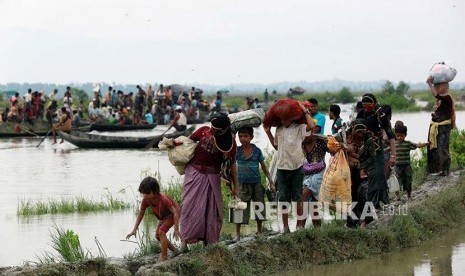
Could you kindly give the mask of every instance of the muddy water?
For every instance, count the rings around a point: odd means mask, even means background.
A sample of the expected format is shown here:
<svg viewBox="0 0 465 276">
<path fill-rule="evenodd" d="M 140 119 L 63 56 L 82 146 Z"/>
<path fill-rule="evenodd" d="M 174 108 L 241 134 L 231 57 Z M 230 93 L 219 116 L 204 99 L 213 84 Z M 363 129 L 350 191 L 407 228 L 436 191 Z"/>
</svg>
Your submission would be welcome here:
<svg viewBox="0 0 465 276">
<path fill-rule="evenodd" d="M 0 227 L 0 266 L 19 265 L 24 261 L 35 261 L 37 256 L 46 251 L 54 252 L 50 246 L 50 233 L 54 225 L 72 230 L 79 235 L 81 243 L 94 254 L 98 253 L 95 238 L 101 243 L 108 256 L 120 257 L 136 248 L 135 244 L 121 241 L 132 228 L 136 217 L 133 210 L 126 211 L 83 214 L 31 216 L 27 218 L 16 216 L 17 207 L 21 199 L 59 200 L 61 198 L 73 198 L 80 196 L 97 200 L 104 199 L 109 192 L 113 196 L 135 203 L 137 188 L 144 170 L 161 173 L 162 183 L 182 180 L 168 161 L 166 153 L 158 150 L 103 150 L 79 149 L 67 143 L 52 145 L 50 139 L 46 139 L 39 149 L 35 147 L 41 139 L 29 138 L 27 139 L 0 139 Z M 426 141 L 429 113 L 418 113 L 394 115 L 393 120 L 402 120 L 409 128 L 408 139 L 417 142 Z M 255 130 L 255 137 L 253 142 L 263 149 L 271 149 L 266 136 L 261 128 Z M 165 129 L 161 126 L 151 131 L 132 132 L 127 135 L 152 135 L 162 133 Z M 458 112 L 457 116 L 459 129 L 465 129 L 465 122 L 459 118 L 465 117 L 465 112 Z M 342 106 L 342 119 L 349 119 L 350 106 Z M 331 121 L 327 120 L 325 133 L 330 133 Z M 255 233 L 253 228 L 244 228 L 244 232 Z M 225 231 L 232 232 L 232 228 L 225 223 Z M 279 224 L 273 223 L 275 229 Z"/>
<path fill-rule="evenodd" d="M 381 276 L 388 275 L 407 275 L 420 276 L 449 275 L 460 276 L 465 274 L 465 225 L 460 228 L 452 230 L 442 237 L 431 241 L 419 247 L 414 248 L 399 252 L 387 254 L 368 259 L 346 263 L 316 266 L 297 271 L 290 271 L 283 273 L 279 273 L 279 275 L 291 275 L 295 276 L 314 275 L 329 275 L 333 276 L 346 275 L 358 275 L 362 276 L 371 275 Z"/>
</svg>

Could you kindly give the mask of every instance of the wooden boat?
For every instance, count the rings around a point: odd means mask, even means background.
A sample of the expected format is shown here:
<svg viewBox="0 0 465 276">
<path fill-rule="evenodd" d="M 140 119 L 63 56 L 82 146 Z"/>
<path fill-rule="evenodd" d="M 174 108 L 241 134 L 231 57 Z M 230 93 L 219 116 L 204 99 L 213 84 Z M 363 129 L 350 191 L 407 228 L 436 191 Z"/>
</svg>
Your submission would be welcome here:
<svg viewBox="0 0 465 276">
<path fill-rule="evenodd" d="M 115 125 L 107 124 L 95 123 L 88 126 L 90 131 L 94 131 L 92 130 L 101 131 L 123 131 L 142 130 L 146 130 L 155 128 L 158 124 L 152 124 L 132 125 Z"/>
<path fill-rule="evenodd" d="M 80 148 L 103 148 L 124 149 L 143 148 L 155 139 L 157 140 L 153 147 L 158 147 L 158 142 L 162 140 L 163 137 L 171 138 L 175 138 L 181 136 L 189 136 L 195 130 L 195 126 L 192 126 L 184 131 L 170 133 L 163 135 L 144 137 L 130 137 L 108 136 L 87 133 L 82 131 L 71 131 L 71 133 L 59 132 L 59 136 L 68 142 Z"/>
<path fill-rule="evenodd" d="M 33 125 L 25 122 L 18 123 L 8 122 L 4 122 L 0 124 L 0 138 L 13 138 L 30 137 L 43 136 L 47 134 L 51 130 L 51 126 L 48 122 L 39 120 L 35 120 Z"/>
</svg>

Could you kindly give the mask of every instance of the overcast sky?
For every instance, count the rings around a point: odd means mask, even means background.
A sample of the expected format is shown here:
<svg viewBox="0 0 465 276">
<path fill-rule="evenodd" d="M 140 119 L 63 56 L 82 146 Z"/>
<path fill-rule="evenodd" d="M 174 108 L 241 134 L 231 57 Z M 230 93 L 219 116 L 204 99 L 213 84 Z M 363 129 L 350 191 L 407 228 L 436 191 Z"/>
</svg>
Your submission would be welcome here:
<svg viewBox="0 0 465 276">
<path fill-rule="evenodd" d="M 394 81 L 423 82 L 433 63 L 444 59 L 458 69 L 456 81 L 465 82 L 465 2 L 457 0 L 238 0 L 231 1 L 215 0 L 0 0 L 0 83 L 15 82 L 49 82 L 58 83 L 81 82 L 150 83 L 198 83 L 221 84 L 246 83 L 271 83 L 283 81 L 318 81 L 336 78 L 357 81 L 388 80 Z"/>
</svg>

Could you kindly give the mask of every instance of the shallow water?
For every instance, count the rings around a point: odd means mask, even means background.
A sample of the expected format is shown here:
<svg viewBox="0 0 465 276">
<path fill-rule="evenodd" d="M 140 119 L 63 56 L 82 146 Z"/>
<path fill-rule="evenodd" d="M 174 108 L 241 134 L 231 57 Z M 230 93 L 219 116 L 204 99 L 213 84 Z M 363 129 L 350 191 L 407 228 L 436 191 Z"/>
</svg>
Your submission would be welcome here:
<svg viewBox="0 0 465 276">
<path fill-rule="evenodd" d="M 371 275 L 375 276 L 394 275 L 429 276 L 438 275 L 449 275 L 458 276 L 465 275 L 465 225 L 460 228 L 452 230 L 442 237 L 433 240 L 424 245 L 399 252 L 381 255 L 368 259 L 338 264 L 312 266 L 305 269 L 284 272 L 280 272 L 279 275 L 291 275 L 295 276 L 312 275 L 329 275 L 333 276 L 348 275 L 361 276 Z"/>
<path fill-rule="evenodd" d="M 63 197 L 73 198 L 80 196 L 97 200 L 104 199 L 109 191 L 113 196 L 135 203 L 137 191 L 143 171 L 160 172 L 162 184 L 183 180 L 169 162 L 165 152 L 153 149 L 147 151 L 139 150 L 104 150 L 80 149 L 68 143 L 52 145 L 51 138 L 47 138 L 38 149 L 36 146 L 41 139 L 36 138 L 8 139 L 0 140 L 0 174 L 2 175 L 0 183 L 0 224 L 2 228 L 0 232 L 0 266 L 19 265 L 24 261 L 36 261 L 36 255 L 40 256 L 46 251 L 53 252 L 50 246 L 50 233 L 54 225 L 67 229 L 71 229 L 78 234 L 83 247 L 88 249 L 94 254 L 98 253 L 94 240 L 96 236 L 109 256 L 120 257 L 129 252 L 133 252 L 137 245 L 121 241 L 132 229 L 136 216 L 134 210 L 80 214 L 31 216 L 27 218 L 16 216 L 17 207 L 21 199 L 58 200 Z M 394 115 L 392 121 L 401 120 L 409 127 L 408 139 L 415 142 L 426 142 L 429 113 L 421 113 L 406 113 Z M 253 142 L 265 151 L 271 151 L 271 147 L 262 128 L 256 128 Z M 148 135 L 161 134 L 165 129 L 162 125 L 150 131 L 131 132 L 127 135 Z M 459 129 L 465 129 L 465 122 L 459 118 L 464 118 L 465 112 L 457 112 Z M 347 121 L 351 106 L 346 104 L 342 109 L 342 118 Z M 233 232 L 233 227 L 225 222 L 225 231 L 229 233 Z M 330 133 L 331 120 L 327 119 L 325 133 Z M 244 228 L 245 233 L 255 233 L 254 227 Z M 273 228 L 277 228 L 277 224 L 273 221 Z"/>
</svg>

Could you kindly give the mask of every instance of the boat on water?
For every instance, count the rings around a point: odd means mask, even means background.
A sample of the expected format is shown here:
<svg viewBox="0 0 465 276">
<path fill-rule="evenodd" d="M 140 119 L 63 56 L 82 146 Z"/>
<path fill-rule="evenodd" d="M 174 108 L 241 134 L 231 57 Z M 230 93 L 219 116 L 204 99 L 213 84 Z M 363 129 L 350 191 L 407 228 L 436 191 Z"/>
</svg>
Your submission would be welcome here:
<svg viewBox="0 0 465 276">
<path fill-rule="evenodd" d="M 51 134 L 50 129 L 51 131 L 51 125 L 46 121 L 38 120 L 34 120 L 33 124 L 25 122 L 15 123 L 17 122 L 4 122 L 0 123 L 0 138 L 17 138 L 28 137 L 43 136 L 47 134 Z"/>
<path fill-rule="evenodd" d="M 101 132 L 105 131 L 109 132 L 114 131 L 124 131 L 143 130 L 148 130 L 153 129 L 158 125 L 156 124 L 152 124 L 130 125 L 118 125 L 106 124 L 98 123 L 94 123 L 87 126 L 77 128 L 76 130 L 89 132 L 92 131 L 101 131 Z"/>
<path fill-rule="evenodd" d="M 90 127 L 90 131 L 94 131 L 92 130 L 99 131 L 123 131 L 142 130 L 146 130 L 153 129 L 158 125 L 156 124 L 151 124 L 131 125 L 120 125 L 100 124 L 91 124 Z"/>
<path fill-rule="evenodd" d="M 69 134 L 61 131 L 58 133 L 61 138 L 74 145 L 80 148 L 97 148 L 120 149 L 129 149 L 144 148 L 151 142 L 156 141 L 153 146 L 154 148 L 158 148 L 158 142 L 162 140 L 163 137 L 172 138 L 176 138 L 180 136 L 189 136 L 195 130 L 196 126 L 192 126 L 183 131 L 178 131 L 162 135 L 143 137 L 133 137 L 111 136 L 92 134 L 81 131 L 71 131 Z"/>
</svg>

